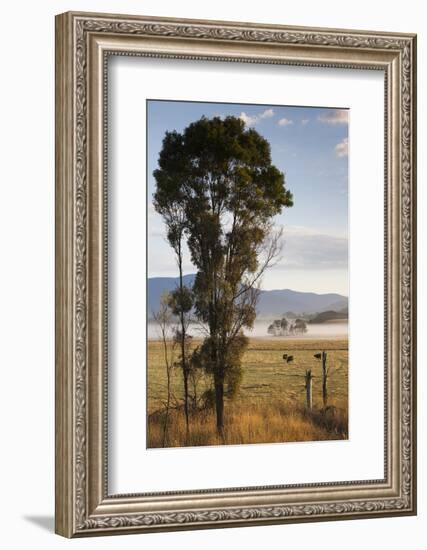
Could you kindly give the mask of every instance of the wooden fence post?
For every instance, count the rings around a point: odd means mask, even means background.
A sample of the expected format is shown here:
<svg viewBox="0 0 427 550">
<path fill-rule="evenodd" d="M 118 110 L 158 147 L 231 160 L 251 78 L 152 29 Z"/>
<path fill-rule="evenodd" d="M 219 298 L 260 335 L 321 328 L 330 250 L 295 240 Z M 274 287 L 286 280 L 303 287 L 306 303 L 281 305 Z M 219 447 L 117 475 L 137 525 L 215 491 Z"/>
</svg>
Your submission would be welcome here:
<svg viewBox="0 0 427 550">
<path fill-rule="evenodd" d="M 305 381 L 306 395 L 307 409 L 311 411 L 312 409 L 312 381 L 313 375 L 312 377 L 311 369 L 307 369 L 305 375 Z"/>
<path fill-rule="evenodd" d="M 327 354 L 324 350 L 322 353 L 322 390 L 323 404 L 324 408 L 326 408 L 328 395 L 327 394 L 327 376 L 328 378 L 327 369 Z"/>
</svg>

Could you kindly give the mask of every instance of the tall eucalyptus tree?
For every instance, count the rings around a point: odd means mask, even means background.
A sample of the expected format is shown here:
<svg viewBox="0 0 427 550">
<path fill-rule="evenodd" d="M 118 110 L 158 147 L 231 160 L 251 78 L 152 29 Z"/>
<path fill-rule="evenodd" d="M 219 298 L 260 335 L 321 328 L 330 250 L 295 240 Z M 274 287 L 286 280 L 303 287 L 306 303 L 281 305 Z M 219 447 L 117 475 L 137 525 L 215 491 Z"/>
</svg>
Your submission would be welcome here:
<svg viewBox="0 0 427 550">
<path fill-rule="evenodd" d="M 292 194 L 286 189 L 284 174 L 272 163 L 270 145 L 255 129 L 246 127 L 241 119 L 234 117 L 208 119 L 203 117 L 180 132 L 166 132 L 159 158 L 159 168 L 154 171 L 156 190 L 154 197 L 155 208 L 163 217 L 168 228 L 168 240 L 177 254 L 177 242 L 185 238 L 197 273 L 192 291 L 196 317 L 207 326 L 207 335 L 198 351 L 198 361 L 213 378 L 215 393 L 216 421 L 218 434 L 224 434 L 224 395 L 233 396 L 237 391 L 241 375 L 241 360 L 248 343 L 242 329 L 252 327 L 256 316 L 256 307 L 262 275 L 275 260 L 280 250 L 280 233 L 274 230 L 273 218 L 285 208 L 292 206 Z"/>
</svg>

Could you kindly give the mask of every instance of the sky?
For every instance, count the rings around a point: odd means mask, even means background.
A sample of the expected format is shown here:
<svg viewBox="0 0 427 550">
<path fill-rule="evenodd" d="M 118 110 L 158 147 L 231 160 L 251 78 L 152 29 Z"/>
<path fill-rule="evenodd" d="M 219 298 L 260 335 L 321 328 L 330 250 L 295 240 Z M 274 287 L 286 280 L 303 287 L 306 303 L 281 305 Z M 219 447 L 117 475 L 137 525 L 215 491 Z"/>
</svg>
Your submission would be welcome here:
<svg viewBox="0 0 427 550">
<path fill-rule="evenodd" d="M 270 142 L 272 161 L 285 175 L 286 186 L 293 194 L 294 206 L 286 209 L 274 218 L 274 223 L 283 229 L 283 245 L 280 258 L 276 265 L 265 273 L 262 283 L 262 289 L 290 289 L 298 291 L 321 293 L 335 292 L 348 296 L 348 110 L 312 107 L 168 101 L 148 100 L 147 105 L 148 128 L 147 137 L 148 272 L 149 277 L 177 276 L 177 268 L 173 253 L 166 240 L 164 224 L 160 215 L 156 213 L 152 204 L 152 197 L 156 187 L 153 172 L 156 168 L 165 132 L 174 130 L 183 131 L 188 125 L 204 116 L 209 118 L 216 116 L 224 117 L 229 115 L 240 117 L 248 127 L 254 128 Z M 186 250 L 184 265 L 184 273 L 192 273 L 196 271 Z"/>
</svg>

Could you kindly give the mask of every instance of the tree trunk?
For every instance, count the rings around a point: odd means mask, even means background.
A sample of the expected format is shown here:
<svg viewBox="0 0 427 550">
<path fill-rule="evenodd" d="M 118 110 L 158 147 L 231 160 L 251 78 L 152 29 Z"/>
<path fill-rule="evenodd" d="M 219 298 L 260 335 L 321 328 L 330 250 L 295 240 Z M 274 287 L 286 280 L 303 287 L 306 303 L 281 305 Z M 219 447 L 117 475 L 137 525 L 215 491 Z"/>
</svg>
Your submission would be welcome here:
<svg viewBox="0 0 427 550">
<path fill-rule="evenodd" d="M 222 438 L 224 437 L 224 382 L 222 377 L 215 375 L 214 379 L 215 389 L 215 394 L 216 416 L 216 423 L 217 431 L 218 435 Z"/>
<path fill-rule="evenodd" d="M 188 403 L 189 399 L 188 394 L 188 374 L 185 370 L 184 373 L 184 404 L 186 423 L 186 430 L 187 438 L 189 435 L 189 410 Z"/>
<path fill-rule="evenodd" d="M 179 282 L 181 306 L 180 309 L 181 338 L 181 357 L 183 374 L 184 388 L 184 407 L 186 423 L 186 435 L 188 440 L 190 430 L 189 425 L 189 406 L 188 377 L 188 370 L 186 358 L 185 342 L 186 336 L 186 329 L 183 309 L 182 308 L 183 280 L 182 257 L 181 241 L 179 241 L 178 252 Z"/>
<path fill-rule="evenodd" d="M 167 343 L 166 334 L 164 326 L 161 328 L 163 344 L 164 352 L 164 358 L 166 367 L 167 385 L 167 399 L 165 416 L 163 434 L 163 439 L 162 448 L 166 447 L 167 439 L 167 434 L 169 418 L 170 405 L 171 391 L 170 368 L 168 356 Z"/>
<path fill-rule="evenodd" d="M 167 400 L 165 418 L 164 426 L 163 441 L 163 447 L 166 447 L 167 439 L 167 434 L 169 418 L 170 404 L 171 392 L 171 388 L 170 371 L 168 362 L 166 363 L 167 379 Z M 167 343 L 165 337 L 163 337 L 165 349 L 165 356 L 167 362 Z"/>
</svg>

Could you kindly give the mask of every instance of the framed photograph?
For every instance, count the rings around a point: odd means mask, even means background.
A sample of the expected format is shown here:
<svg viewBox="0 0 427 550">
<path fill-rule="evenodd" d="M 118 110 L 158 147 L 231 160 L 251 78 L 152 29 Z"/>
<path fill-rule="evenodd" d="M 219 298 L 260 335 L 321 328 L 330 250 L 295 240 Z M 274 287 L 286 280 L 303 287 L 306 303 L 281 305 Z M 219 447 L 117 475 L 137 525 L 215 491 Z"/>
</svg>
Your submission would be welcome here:
<svg viewBox="0 0 427 550">
<path fill-rule="evenodd" d="M 67 12 L 56 17 L 56 533 L 68 537 L 406 515 L 416 514 L 416 355 L 416 261 L 415 206 L 416 35 L 407 34 Z"/>
</svg>

